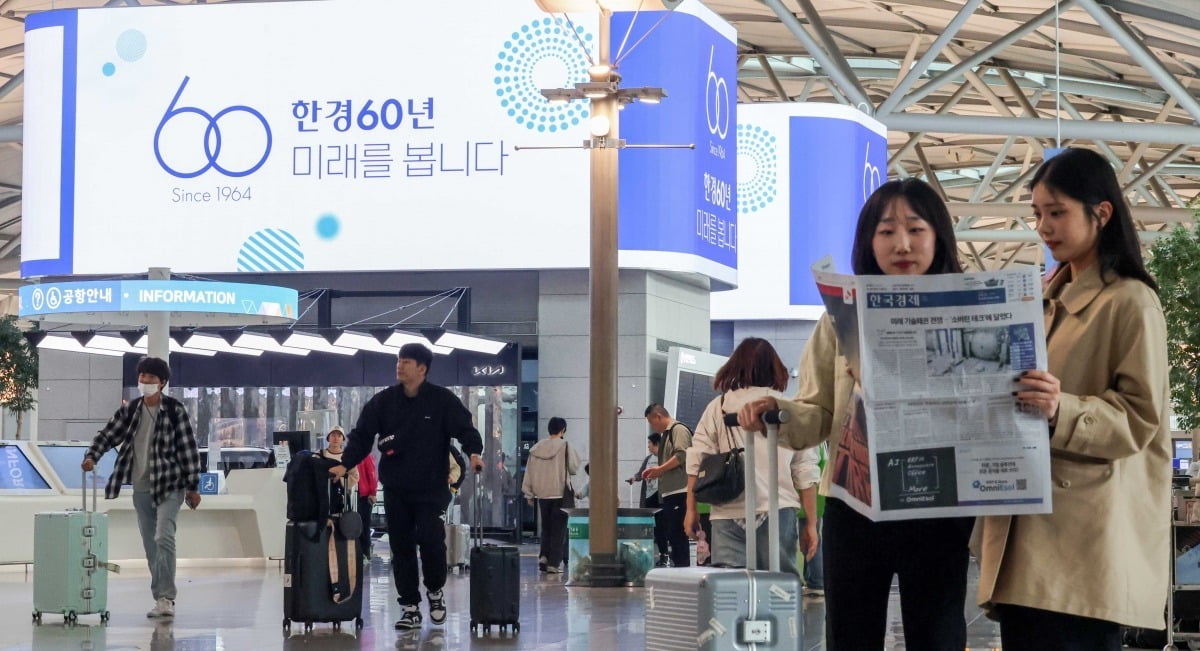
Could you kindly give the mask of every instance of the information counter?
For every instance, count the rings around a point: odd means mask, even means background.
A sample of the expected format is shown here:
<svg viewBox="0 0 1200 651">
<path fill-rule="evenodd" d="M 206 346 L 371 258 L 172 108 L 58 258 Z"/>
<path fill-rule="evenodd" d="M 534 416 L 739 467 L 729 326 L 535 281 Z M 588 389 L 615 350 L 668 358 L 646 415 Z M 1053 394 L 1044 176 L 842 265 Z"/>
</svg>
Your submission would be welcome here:
<svg viewBox="0 0 1200 651">
<path fill-rule="evenodd" d="M 227 494 L 203 495 L 199 508 L 192 510 L 184 506 L 179 514 L 176 540 L 178 557 L 181 562 L 259 559 L 283 556 L 286 515 L 286 487 L 282 480 L 284 471 L 278 468 L 232 469 L 226 479 Z M 82 508 L 82 474 L 79 468 L 87 444 L 58 442 L 0 441 L 0 520 L 9 532 L 0 548 L 0 563 L 31 561 L 33 557 L 33 523 L 35 513 Z M 144 553 L 133 504 L 131 487 L 124 487 L 116 500 L 105 500 L 103 494 L 115 454 L 109 453 L 99 464 L 97 511 L 109 514 L 109 557 L 115 562 L 144 562 Z M 87 487 L 89 509 L 91 504 L 91 475 Z"/>
</svg>

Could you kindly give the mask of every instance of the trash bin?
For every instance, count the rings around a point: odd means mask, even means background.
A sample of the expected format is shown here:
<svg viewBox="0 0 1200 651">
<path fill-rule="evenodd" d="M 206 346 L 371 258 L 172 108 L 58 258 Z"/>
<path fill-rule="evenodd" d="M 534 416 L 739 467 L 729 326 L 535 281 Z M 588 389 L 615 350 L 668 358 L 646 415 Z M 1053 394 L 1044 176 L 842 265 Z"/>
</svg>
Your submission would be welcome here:
<svg viewBox="0 0 1200 651">
<path fill-rule="evenodd" d="M 654 516 L 659 509 L 619 508 L 617 515 L 617 554 L 624 567 L 625 585 L 633 587 L 644 587 L 645 576 L 654 566 L 655 559 L 654 540 Z M 568 570 L 567 585 L 591 585 L 591 563 L 589 533 L 589 509 L 564 509 L 568 514 Z"/>
</svg>

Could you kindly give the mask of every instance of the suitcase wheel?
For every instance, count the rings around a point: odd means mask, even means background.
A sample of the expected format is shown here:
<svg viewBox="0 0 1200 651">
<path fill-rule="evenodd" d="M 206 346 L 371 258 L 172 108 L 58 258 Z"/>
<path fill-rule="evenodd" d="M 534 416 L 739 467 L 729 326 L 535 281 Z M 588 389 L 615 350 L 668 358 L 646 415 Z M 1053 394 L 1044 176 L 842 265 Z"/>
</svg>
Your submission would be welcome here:
<svg viewBox="0 0 1200 651">
<path fill-rule="evenodd" d="M 64 614 L 64 621 L 71 623 L 77 622 L 77 615 L 75 611 L 71 610 Z"/>
<path fill-rule="evenodd" d="M 356 630 L 361 630 L 364 625 L 364 621 L 361 616 L 355 618 L 355 626 Z"/>
<path fill-rule="evenodd" d="M 519 633 L 520 629 L 520 627 L 519 622 L 512 624 L 512 630 L 513 634 L 515 634 Z"/>
<path fill-rule="evenodd" d="M 40 624 L 42 620 L 42 615 L 40 611 L 34 611 L 32 614 L 32 619 L 34 623 Z"/>
<path fill-rule="evenodd" d="M 304 624 L 304 630 L 306 633 L 311 632 L 313 628 L 313 624 L 310 622 L 308 622 Z"/>
<path fill-rule="evenodd" d="M 334 621 L 336 622 L 332 622 L 332 627 L 334 631 L 340 630 L 341 626 L 341 622 L 339 621 Z"/>
<path fill-rule="evenodd" d="M 477 624 L 474 620 L 470 620 L 470 631 L 471 631 L 473 635 L 477 630 L 478 625 Z"/>
<path fill-rule="evenodd" d="M 282 621 L 282 626 L 285 633 L 290 632 L 291 626 L 291 622 L 290 618 L 285 617 Z"/>
<path fill-rule="evenodd" d="M 105 610 L 100 615 L 100 619 L 102 623 L 106 623 L 110 620 L 110 615 L 109 611 Z"/>
</svg>

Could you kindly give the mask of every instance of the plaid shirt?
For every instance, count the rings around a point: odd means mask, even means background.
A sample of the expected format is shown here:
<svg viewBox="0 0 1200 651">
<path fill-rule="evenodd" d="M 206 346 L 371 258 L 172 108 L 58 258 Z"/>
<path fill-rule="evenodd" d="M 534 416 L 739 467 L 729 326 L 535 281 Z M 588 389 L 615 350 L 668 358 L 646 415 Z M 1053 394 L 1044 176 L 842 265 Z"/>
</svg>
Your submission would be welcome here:
<svg viewBox="0 0 1200 651">
<path fill-rule="evenodd" d="M 148 466 L 154 503 L 160 504 L 169 492 L 180 489 L 197 490 L 200 471 L 200 457 L 188 414 L 182 402 L 162 394 L 152 437 Z M 133 484 L 134 438 L 142 411 L 143 398 L 139 397 L 118 409 L 103 430 L 99 432 L 84 456 L 97 460 L 110 449 L 120 446 L 114 470 L 106 486 L 105 493 L 106 500 L 118 497 L 122 484 Z"/>
</svg>

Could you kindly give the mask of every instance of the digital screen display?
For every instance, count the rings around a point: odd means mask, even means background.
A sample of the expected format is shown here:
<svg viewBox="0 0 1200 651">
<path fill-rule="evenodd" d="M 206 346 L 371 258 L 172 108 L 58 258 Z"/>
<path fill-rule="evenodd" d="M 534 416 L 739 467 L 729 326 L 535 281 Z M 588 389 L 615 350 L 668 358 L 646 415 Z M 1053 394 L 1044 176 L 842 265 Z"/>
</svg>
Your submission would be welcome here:
<svg viewBox="0 0 1200 651">
<path fill-rule="evenodd" d="M 1193 459 L 1192 441 L 1177 439 L 1173 441 L 1174 445 L 1174 459 Z"/>
<path fill-rule="evenodd" d="M 46 490 L 50 488 L 47 482 L 37 471 L 21 449 L 12 445 L 0 445 L 0 490 Z"/>
<path fill-rule="evenodd" d="M 677 397 L 674 418 L 694 430 L 707 405 L 715 398 L 721 394 L 712 387 L 713 378 L 709 375 L 680 370 L 679 375 Z"/>
<path fill-rule="evenodd" d="M 64 485 L 69 490 L 78 490 L 84 488 L 82 472 L 80 466 L 88 446 L 39 445 L 39 450 L 57 474 Z M 118 450 L 113 449 L 102 456 L 95 466 L 97 484 L 102 487 L 106 485 L 114 469 Z"/>
</svg>

